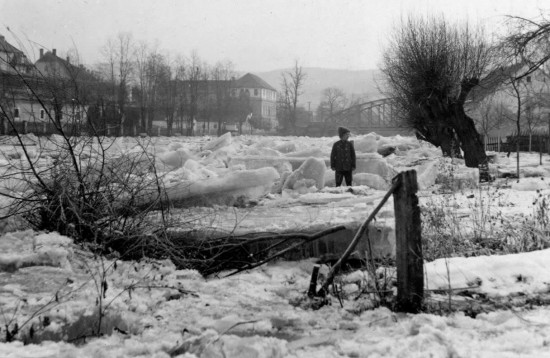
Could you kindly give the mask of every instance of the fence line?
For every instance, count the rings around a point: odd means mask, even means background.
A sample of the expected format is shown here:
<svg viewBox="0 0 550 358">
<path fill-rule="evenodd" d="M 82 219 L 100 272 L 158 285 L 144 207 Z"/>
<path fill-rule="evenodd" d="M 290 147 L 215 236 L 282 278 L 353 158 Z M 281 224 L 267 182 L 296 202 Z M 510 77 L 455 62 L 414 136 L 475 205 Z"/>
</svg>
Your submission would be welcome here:
<svg viewBox="0 0 550 358">
<path fill-rule="evenodd" d="M 505 136 L 490 137 L 484 136 L 481 137 L 482 142 L 486 151 L 503 152 L 514 152 L 518 149 L 516 147 L 519 141 L 520 152 L 539 152 L 550 153 L 550 138 L 548 133 L 540 132 L 533 132 L 530 136 L 528 133 L 522 132 L 520 136 L 515 133 Z"/>
<path fill-rule="evenodd" d="M 48 136 L 54 134 L 60 134 L 59 129 L 53 122 L 39 121 L 24 121 L 8 122 L 6 119 L 0 127 L 0 134 L 13 135 L 16 133 L 27 134 L 31 133 L 37 136 Z M 151 137 L 158 136 L 170 136 L 167 128 L 153 125 L 148 131 L 143 131 L 136 127 L 123 127 L 123 135 L 128 136 L 141 136 L 146 135 Z M 84 123 L 77 123 L 63 122 L 60 126 L 67 135 L 72 136 L 88 135 L 94 132 L 90 126 Z M 104 136 L 119 136 L 120 126 L 114 124 L 109 126 L 108 124 L 94 128 L 97 134 Z M 182 135 L 180 128 L 172 128 L 172 135 Z"/>
</svg>

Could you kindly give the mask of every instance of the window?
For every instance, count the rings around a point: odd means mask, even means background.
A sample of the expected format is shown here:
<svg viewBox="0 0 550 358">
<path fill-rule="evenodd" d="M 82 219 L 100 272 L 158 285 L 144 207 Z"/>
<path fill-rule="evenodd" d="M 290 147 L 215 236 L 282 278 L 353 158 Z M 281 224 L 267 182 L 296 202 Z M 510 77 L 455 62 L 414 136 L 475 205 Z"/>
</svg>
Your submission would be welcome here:
<svg viewBox="0 0 550 358">
<path fill-rule="evenodd" d="M 40 119 L 44 119 L 45 117 L 45 113 L 44 109 L 41 109 L 40 112 Z"/>
<path fill-rule="evenodd" d="M 258 90 L 259 89 L 254 89 L 254 96 L 258 96 L 258 92 L 259 94 Z"/>
<path fill-rule="evenodd" d="M 214 124 L 213 127 L 215 129 L 217 129 L 217 124 Z"/>
<path fill-rule="evenodd" d="M 529 83 L 531 82 L 531 76 L 527 76 L 526 78 L 526 82 Z"/>
<path fill-rule="evenodd" d="M 15 118 L 19 118 L 20 114 L 19 112 L 19 108 L 14 108 L 14 116 Z"/>
</svg>

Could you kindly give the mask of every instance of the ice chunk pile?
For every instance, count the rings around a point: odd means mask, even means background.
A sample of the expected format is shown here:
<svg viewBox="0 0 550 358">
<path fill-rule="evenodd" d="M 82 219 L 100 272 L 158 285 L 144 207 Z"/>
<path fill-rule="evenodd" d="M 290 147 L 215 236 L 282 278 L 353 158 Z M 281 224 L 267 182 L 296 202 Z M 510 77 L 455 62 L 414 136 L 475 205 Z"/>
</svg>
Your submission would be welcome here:
<svg viewBox="0 0 550 358">
<path fill-rule="evenodd" d="M 334 173 L 330 168 L 330 152 L 333 144 L 338 138 L 232 136 L 228 133 L 217 138 L 201 137 L 155 138 L 147 151 L 155 156 L 154 167 L 149 163 L 148 167 L 155 169 L 164 182 L 170 202 L 179 205 L 198 205 L 231 204 L 239 197 L 246 200 L 256 200 L 268 194 L 284 194 L 292 198 L 335 185 Z M 383 137 L 373 133 L 353 137 L 357 160 L 353 184 L 383 191 L 387 190 L 396 174 L 405 170 L 416 170 L 420 189 L 427 189 L 436 183 L 442 183 L 448 175 L 446 167 L 442 167 L 440 150 L 425 143 L 421 143 L 414 137 Z M 468 169 L 461 163 L 453 163 L 454 187 L 469 187 L 478 183 L 477 169 Z M 112 147 L 117 149 L 119 156 L 132 151 L 136 146 L 126 139 L 115 140 Z"/>
<path fill-rule="evenodd" d="M 8 233 L 1 237 L 0 254 L 0 271 L 13 272 L 23 267 L 38 266 L 48 266 L 59 267 L 67 270 L 71 270 L 69 261 L 69 257 L 72 253 L 71 245 L 72 240 L 57 233 L 37 234 L 29 230 L 27 231 Z"/>
</svg>

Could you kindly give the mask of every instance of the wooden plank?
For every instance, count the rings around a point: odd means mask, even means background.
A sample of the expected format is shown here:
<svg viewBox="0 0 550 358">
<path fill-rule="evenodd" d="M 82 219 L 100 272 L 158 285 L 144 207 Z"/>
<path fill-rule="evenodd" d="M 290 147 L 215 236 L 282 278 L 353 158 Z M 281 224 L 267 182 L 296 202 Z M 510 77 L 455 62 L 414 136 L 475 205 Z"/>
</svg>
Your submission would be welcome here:
<svg viewBox="0 0 550 358">
<path fill-rule="evenodd" d="M 398 181 L 398 185 L 393 195 L 394 200 L 396 244 L 397 284 L 397 296 L 396 309 L 403 312 L 416 313 L 420 311 L 422 305 L 424 284 L 423 271 L 423 261 L 421 239 L 421 227 L 420 210 L 418 204 L 418 198 L 416 194 L 418 190 L 416 170 L 410 170 L 399 174 L 393 180 Z"/>
</svg>

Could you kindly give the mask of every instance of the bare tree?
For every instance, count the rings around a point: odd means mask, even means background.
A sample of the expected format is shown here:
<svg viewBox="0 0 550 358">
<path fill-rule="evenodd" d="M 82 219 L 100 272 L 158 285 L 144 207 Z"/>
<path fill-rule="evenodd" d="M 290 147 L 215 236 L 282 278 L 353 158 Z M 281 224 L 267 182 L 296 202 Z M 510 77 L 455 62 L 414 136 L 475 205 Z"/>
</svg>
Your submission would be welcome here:
<svg viewBox="0 0 550 358">
<path fill-rule="evenodd" d="M 526 77 L 524 82 L 522 79 L 526 93 L 525 104 L 525 110 L 524 123 L 528 131 L 529 137 L 529 152 L 531 152 L 533 143 L 532 142 L 534 132 L 546 121 L 543 115 L 548 109 L 548 94 L 549 96 L 548 85 L 546 82 L 542 82 L 531 80 L 531 77 Z"/>
<path fill-rule="evenodd" d="M 156 92 L 159 85 L 160 69 L 164 62 L 164 57 L 159 53 L 157 45 L 150 47 L 146 42 L 141 41 L 134 52 L 135 66 L 135 75 L 137 82 L 137 94 L 136 99 L 139 105 L 140 126 L 142 130 L 147 131 L 151 128 L 152 116 L 155 110 L 154 107 L 157 101 Z"/>
<path fill-rule="evenodd" d="M 520 62 L 523 66 L 522 71 L 517 72 L 515 78 L 521 79 L 540 69 L 548 73 L 547 69 L 544 66 L 550 58 L 550 20 L 543 15 L 538 19 L 530 19 L 514 16 L 509 17 L 510 34 L 504 38 L 501 44 L 505 58 L 512 62 Z"/>
<path fill-rule="evenodd" d="M 452 155 L 454 139 L 456 135 L 464 152 L 466 165 L 470 167 L 480 167 L 480 174 L 483 181 L 488 175 L 486 154 L 473 120 L 465 113 L 464 104 L 471 90 L 479 84 L 492 61 L 491 47 L 486 43 L 482 31 L 473 29 L 467 25 L 452 25 L 443 18 L 419 18 L 409 17 L 395 29 L 383 56 L 382 70 L 387 79 L 387 95 L 394 98 L 402 116 L 403 123 L 415 129 L 418 137 L 440 147 L 444 155 Z"/>
<path fill-rule="evenodd" d="M 134 61 L 134 42 L 130 33 L 119 33 L 116 37 L 108 40 L 102 51 L 108 65 L 107 75 L 112 85 L 112 94 L 116 101 L 117 106 L 116 111 L 118 115 L 116 126 L 117 125 L 120 135 L 123 135 L 123 128 L 126 117 L 126 105 L 128 101 L 128 92 Z"/>
<path fill-rule="evenodd" d="M 521 79 L 514 77 L 510 79 L 511 89 L 511 94 L 515 97 L 516 101 L 516 107 L 515 120 L 517 132 L 516 142 L 515 140 L 517 159 L 517 178 L 521 177 L 520 176 L 520 143 L 519 139 L 521 135 L 521 122 L 523 107 L 524 106 L 522 92 L 520 87 L 521 85 Z M 511 153 L 509 151 L 508 155 Z"/>
<path fill-rule="evenodd" d="M 333 114 L 337 111 L 343 110 L 348 103 L 348 99 L 346 95 L 342 89 L 333 87 L 329 87 L 322 91 L 322 97 L 320 107 L 324 116 L 325 121 L 331 118 Z"/>
<path fill-rule="evenodd" d="M 188 86 L 187 99 L 187 136 L 194 136 L 194 123 L 198 114 L 199 106 L 201 83 L 204 76 L 204 65 L 197 52 L 193 51 L 190 59 L 186 74 L 186 81 Z"/>
<path fill-rule="evenodd" d="M 288 125 L 287 130 L 294 134 L 296 127 L 297 111 L 297 107 L 300 95 L 303 95 L 303 88 L 307 75 L 303 70 L 302 65 L 301 67 L 296 59 L 293 69 L 282 74 L 282 90 L 279 96 L 281 103 L 280 107 L 283 111 L 284 119 Z"/>
<path fill-rule="evenodd" d="M 185 122 L 185 116 L 187 101 L 188 86 L 185 81 L 187 72 L 186 61 L 183 56 L 178 56 L 175 62 L 174 74 L 175 100 L 175 121 L 177 129 L 181 134 L 183 131 L 183 126 Z M 168 122 L 167 125 L 168 130 L 171 134 L 172 128 L 174 123 Z"/>
<path fill-rule="evenodd" d="M 235 77 L 235 73 L 233 68 L 233 64 L 229 61 L 219 62 L 213 67 L 211 77 L 213 81 L 213 87 L 215 102 L 215 117 L 217 121 L 217 132 L 218 136 L 222 134 L 223 120 L 225 115 L 227 115 L 229 111 L 231 103 L 231 96 L 230 91 L 233 84 L 233 80 Z"/>
<path fill-rule="evenodd" d="M 334 117 L 335 113 L 341 112 L 345 109 L 349 102 L 348 98 L 344 92 L 340 88 L 330 87 L 323 90 L 321 100 L 317 110 L 317 116 L 318 120 L 323 121 L 323 126 L 322 131 L 326 136 L 328 129 L 330 122 L 334 123 L 335 119 Z"/>
<path fill-rule="evenodd" d="M 472 111 L 477 113 L 473 116 L 476 126 L 481 134 L 488 137 L 491 131 L 501 129 L 504 123 L 508 120 L 513 117 L 513 116 L 509 108 L 504 103 L 502 98 L 497 98 L 497 96 L 493 94 L 486 97 L 480 101 L 474 104 Z"/>
</svg>

